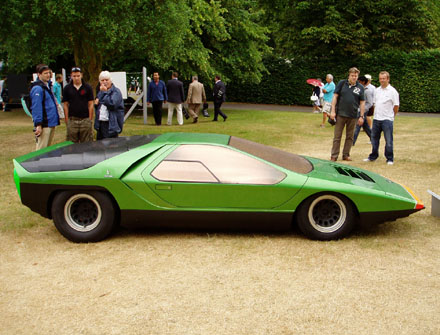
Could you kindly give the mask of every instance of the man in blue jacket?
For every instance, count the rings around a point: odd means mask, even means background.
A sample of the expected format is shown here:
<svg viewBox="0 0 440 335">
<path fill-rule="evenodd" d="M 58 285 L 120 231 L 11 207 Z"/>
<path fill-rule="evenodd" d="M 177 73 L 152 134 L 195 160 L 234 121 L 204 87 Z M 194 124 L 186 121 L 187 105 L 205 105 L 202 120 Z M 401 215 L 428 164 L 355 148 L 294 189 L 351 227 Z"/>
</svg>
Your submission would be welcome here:
<svg viewBox="0 0 440 335">
<path fill-rule="evenodd" d="M 52 71 L 50 69 L 46 64 L 41 64 L 37 66 L 38 79 L 32 84 L 32 88 L 30 92 L 32 116 L 35 128 L 36 144 L 36 150 L 42 149 L 52 144 L 56 126 L 60 124 L 55 98 L 52 89 L 52 83 L 50 80 Z"/>
<path fill-rule="evenodd" d="M 153 113 L 156 125 L 161 125 L 162 115 L 162 107 L 163 103 L 167 103 L 168 98 L 166 86 L 164 82 L 160 78 L 158 72 L 153 72 L 153 81 L 149 83 L 148 89 L 147 100 L 147 104 L 152 103 L 153 107 Z"/>
</svg>

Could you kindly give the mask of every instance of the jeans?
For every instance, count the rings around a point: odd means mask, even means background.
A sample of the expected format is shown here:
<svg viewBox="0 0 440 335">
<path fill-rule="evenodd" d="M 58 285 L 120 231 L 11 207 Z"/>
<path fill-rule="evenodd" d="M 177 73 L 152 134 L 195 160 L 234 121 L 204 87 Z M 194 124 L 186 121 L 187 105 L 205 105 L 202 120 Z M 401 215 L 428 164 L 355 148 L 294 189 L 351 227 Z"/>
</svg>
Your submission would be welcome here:
<svg viewBox="0 0 440 335">
<path fill-rule="evenodd" d="M 355 144 L 361 128 L 362 127 L 369 138 L 371 139 L 371 130 L 366 119 L 366 112 L 363 117 L 364 121 L 362 126 L 360 126 L 356 124 L 356 126 L 354 134 L 353 145 L 355 145 Z"/>
<path fill-rule="evenodd" d="M 393 151 L 393 121 L 387 120 L 373 120 L 373 128 L 371 133 L 372 151 L 368 158 L 373 161 L 377 159 L 379 155 L 378 152 L 381 134 L 383 131 L 385 140 L 385 151 L 384 153 L 387 160 L 393 162 L 394 158 Z"/>
</svg>

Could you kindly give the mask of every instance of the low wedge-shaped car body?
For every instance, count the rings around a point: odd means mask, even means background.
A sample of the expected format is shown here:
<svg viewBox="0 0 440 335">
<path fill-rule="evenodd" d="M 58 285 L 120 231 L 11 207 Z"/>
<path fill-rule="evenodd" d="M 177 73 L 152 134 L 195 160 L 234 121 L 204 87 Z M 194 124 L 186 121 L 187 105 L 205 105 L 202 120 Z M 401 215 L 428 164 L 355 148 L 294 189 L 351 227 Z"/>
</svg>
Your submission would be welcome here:
<svg viewBox="0 0 440 335">
<path fill-rule="evenodd" d="M 60 233 L 73 242 L 94 242 L 106 238 L 116 225 L 132 226 L 218 229 L 285 230 L 297 224 L 302 232 L 311 239 L 326 240 L 338 239 L 347 236 L 357 222 L 379 223 L 405 217 L 425 207 L 410 189 L 370 171 L 350 166 L 294 154 L 236 137 L 218 134 L 166 133 L 167 134 L 124 137 L 79 144 L 64 142 L 14 159 L 14 178 L 21 201 L 33 211 L 53 220 Z"/>
</svg>

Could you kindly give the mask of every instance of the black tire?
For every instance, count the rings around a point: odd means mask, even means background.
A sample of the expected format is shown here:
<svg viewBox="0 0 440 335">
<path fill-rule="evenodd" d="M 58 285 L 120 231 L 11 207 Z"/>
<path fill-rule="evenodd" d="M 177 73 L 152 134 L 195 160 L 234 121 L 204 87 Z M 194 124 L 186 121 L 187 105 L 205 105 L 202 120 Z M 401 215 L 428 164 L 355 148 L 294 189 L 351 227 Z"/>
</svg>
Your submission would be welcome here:
<svg viewBox="0 0 440 335">
<path fill-rule="evenodd" d="M 112 231 L 116 221 L 115 210 L 113 203 L 109 196 L 102 192 L 96 191 L 63 191 L 56 194 L 53 201 L 51 210 L 54 223 L 59 232 L 66 238 L 74 242 L 96 242 L 105 239 Z"/>
<path fill-rule="evenodd" d="M 309 238 L 317 240 L 332 240 L 342 238 L 349 234 L 354 226 L 356 219 L 356 212 L 351 202 L 346 198 L 340 194 L 328 193 L 322 193 L 313 196 L 305 200 L 298 209 L 296 217 L 299 229 Z"/>
</svg>

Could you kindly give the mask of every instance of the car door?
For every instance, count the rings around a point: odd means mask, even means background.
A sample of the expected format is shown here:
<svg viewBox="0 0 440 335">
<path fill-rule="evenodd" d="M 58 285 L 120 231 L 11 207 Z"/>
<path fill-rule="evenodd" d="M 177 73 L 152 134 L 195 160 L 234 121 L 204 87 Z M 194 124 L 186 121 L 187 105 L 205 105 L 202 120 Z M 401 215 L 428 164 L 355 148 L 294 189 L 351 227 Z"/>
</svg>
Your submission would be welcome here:
<svg viewBox="0 0 440 335">
<path fill-rule="evenodd" d="M 236 209 L 271 209 L 281 205 L 293 197 L 306 181 L 307 177 L 303 175 L 294 173 L 287 173 L 269 163 L 241 151 L 224 146 L 218 145 L 183 144 L 164 157 L 159 158 L 142 171 L 142 176 L 147 185 L 163 200 L 173 206 L 197 209 L 219 209 L 223 208 Z"/>
</svg>

